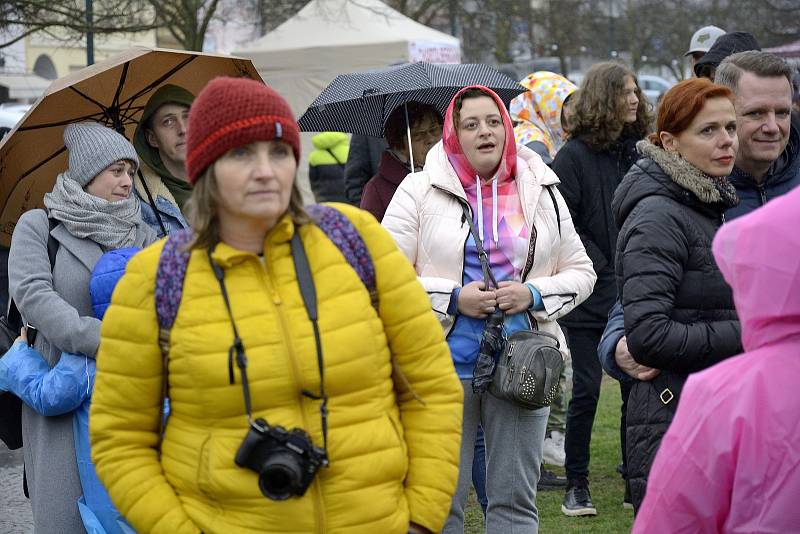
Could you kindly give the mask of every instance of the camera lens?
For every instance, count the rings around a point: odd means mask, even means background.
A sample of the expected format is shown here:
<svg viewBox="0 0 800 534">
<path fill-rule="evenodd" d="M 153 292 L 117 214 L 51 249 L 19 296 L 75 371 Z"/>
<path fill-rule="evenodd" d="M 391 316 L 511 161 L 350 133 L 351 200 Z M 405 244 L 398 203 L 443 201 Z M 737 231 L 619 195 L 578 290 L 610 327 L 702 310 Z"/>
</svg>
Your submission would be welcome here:
<svg viewBox="0 0 800 534">
<path fill-rule="evenodd" d="M 288 452 L 281 451 L 271 454 L 265 463 L 259 477 L 259 485 L 262 492 L 266 497 L 275 500 L 285 500 L 291 497 L 295 492 L 295 488 L 302 482 L 302 471 L 297 457 L 294 453 Z"/>
</svg>

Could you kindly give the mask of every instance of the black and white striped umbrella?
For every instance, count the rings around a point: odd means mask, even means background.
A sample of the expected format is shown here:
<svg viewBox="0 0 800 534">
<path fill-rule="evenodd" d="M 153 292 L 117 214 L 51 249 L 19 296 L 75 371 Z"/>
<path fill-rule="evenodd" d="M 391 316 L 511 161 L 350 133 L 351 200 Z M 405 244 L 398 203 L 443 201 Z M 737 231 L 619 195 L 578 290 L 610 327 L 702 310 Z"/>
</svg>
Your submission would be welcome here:
<svg viewBox="0 0 800 534">
<path fill-rule="evenodd" d="M 385 123 L 392 111 L 407 102 L 416 101 L 434 106 L 443 117 L 452 98 L 463 87 L 471 85 L 482 85 L 494 90 L 507 105 L 514 98 L 527 90 L 517 82 L 489 65 L 481 64 L 436 64 L 418 62 L 369 71 L 339 75 L 315 100 L 299 119 L 300 130 L 309 132 L 324 131 L 340 131 L 382 138 Z"/>
</svg>

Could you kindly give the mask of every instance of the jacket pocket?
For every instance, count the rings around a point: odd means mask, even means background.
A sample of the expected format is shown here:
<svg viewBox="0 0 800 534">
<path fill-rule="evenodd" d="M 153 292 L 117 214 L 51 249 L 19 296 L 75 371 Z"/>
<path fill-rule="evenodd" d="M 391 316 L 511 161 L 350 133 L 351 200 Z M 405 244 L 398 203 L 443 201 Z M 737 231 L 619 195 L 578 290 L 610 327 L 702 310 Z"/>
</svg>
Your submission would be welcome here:
<svg viewBox="0 0 800 534">
<path fill-rule="evenodd" d="M 258 474 L 254 471 L 236 465 L 234 459 L 237 451 L 246 433 L 222 432 L 209 434 L 203 443 L 200 453 L 197 477 L 198 489 L 211 500 L 218 501 L 227 501 L 245 498 L 262 498 L 258 483 Z"/>
<path fill-rule="evenodd" d="M 388 412 L 385 416 L 388 420 L 393 432 L 393 436 L 395 437 L 397 446 L 399 447 L 402 454 L 402 472 L 404 477 L 408 470 L 408 450 L 406 442 L 404 438 L 404 431 L 399 421 Z"/>
</svg>

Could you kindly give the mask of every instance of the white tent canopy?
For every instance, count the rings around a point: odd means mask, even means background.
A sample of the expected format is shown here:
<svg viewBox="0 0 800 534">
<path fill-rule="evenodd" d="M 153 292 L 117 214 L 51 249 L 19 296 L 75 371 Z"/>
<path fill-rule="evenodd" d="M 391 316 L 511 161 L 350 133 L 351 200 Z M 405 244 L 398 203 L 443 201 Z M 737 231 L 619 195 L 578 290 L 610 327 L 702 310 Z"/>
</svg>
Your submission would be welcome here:
<svg viewBox="0 0 800 534">
<path fill-rule="evenodd" d="M 339 74 L 381 67 L 397 63 L 420 60 L 444 59 L 438 62 L 460 63 L 460 46 L 457 38 L 415 22 L 377 0 L 312 0 L 300 12 L 271 32 L 234 54 L 252 59 L 254 65 L 265 80 L 288 98 L 296 114 L 301 114 L 319 93 Z"/>
<path fill-rule="evenodd" d="M 266 82 L 286 98 L 296 116 L 301 115 L 310 104 L 337 75 L 387 66 L 393 64 L 421 60 L 444 63 L 460 63 L 460 43 L 457 38 L 415 22 L 377 0 L 312 0 L 292 18 L 245 48 L 235 51 L 235 55 L 252 59 L 254 65 Z M 311 148 L 310 135 L 303 134 L 303 159 L 300 166 L 301 176 L 307 172 L 307 155 Z"/>
</svg>

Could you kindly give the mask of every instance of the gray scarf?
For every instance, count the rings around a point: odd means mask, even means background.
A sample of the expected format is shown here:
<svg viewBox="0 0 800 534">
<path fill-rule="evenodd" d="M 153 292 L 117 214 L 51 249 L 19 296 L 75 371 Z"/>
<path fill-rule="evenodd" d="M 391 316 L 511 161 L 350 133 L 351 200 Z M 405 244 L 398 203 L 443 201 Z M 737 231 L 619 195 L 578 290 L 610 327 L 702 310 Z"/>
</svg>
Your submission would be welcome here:
<svg viewBox="0 0 800 534">
<path fill-rule="evenodd" d="M 139 201 L 133 193 L 126 200 L 111 202 L 85 192 L 75 180 L 65 178 L 63 173 L 58 176 L 53 190 L 44 196 L 44 203 L 51 217 L 61 222 L 73 236 L 94 241 L 106 250 L 128 247 L 142 247 L 156 240 L 155 232 L 141 220 Z"/>
</svg>

